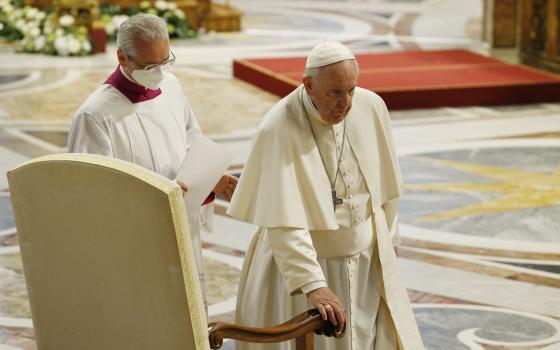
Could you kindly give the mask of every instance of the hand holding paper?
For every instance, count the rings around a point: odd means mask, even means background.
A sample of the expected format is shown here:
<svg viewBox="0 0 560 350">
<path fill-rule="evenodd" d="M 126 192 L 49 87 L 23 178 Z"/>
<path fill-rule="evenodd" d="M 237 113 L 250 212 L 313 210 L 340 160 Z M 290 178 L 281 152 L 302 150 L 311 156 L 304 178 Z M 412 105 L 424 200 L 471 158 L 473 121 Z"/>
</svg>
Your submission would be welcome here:
<svg viewBox="0 0 560 350">
<path fill-rule="evenodd" d="M 188 192 L 185 193 L 185 203 L 188 211 L 197 210 L 206 198 L 219 183 L 234 156 L 223 146 L 216 143 L 202 135 L 196 137 L 188 150 L 184 161 L 177 175 L 176 180 L 188 186 Z M 226 188 L 230 185 L 229 177 Z"/>
<path fill-rule="evenodd" d="M 188 193 L 188 188 L 187 186 L 184 182 L 177 180 L 176 181 L 177 183 L 181 189 L 184 195 L 187 191 Z"/>
<path fill-rule="evenodd" d="M 222 196 L 227 200 L 230 201 L 232 197 L 238 182 L 237 177 L 230 175 L 227 174 L 223 175 L 214 188 L 214 192 Z"/>
</svg>

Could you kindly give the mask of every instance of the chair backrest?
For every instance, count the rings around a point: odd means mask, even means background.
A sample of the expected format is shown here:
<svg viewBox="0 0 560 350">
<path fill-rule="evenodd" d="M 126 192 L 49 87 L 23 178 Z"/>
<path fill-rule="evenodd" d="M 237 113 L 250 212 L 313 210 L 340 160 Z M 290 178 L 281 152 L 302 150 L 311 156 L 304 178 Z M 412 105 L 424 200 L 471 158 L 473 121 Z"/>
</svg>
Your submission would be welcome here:
<svg viewBox="0 0 560 350">
<path fill-rule="evenodd" d="M 207 326 L 181 191 L 174 182 L 134 164 L 96 155 L 64 154 L 39 158 L 22 165 L 8 173 L 10 189 L 38 349 L 75 350 L 156 350 L 205 350 L 209 349 Z"/>
</svg>

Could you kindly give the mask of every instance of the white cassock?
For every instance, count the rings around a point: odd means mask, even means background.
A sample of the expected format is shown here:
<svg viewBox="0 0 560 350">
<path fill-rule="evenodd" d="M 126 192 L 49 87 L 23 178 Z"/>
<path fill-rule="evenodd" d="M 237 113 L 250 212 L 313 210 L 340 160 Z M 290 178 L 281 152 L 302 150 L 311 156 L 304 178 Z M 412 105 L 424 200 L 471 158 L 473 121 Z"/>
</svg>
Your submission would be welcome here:
<svg viewBox="0 0 560 350">
<path fill-rule="evenodd" d="M 69 136 L 68 151 L 74 153 L 92 153 L 116 158 L 134 163 L 174 180 L 184 160 L 187 149 L 195 138 L 201 131 L 193 111 L 176 77 L 169 73 L 160 85 L 161 93 L 155 97 L 137 99 L 143 88 L 127 79 L 119 67 L 108 80 L 112 80 L 113 85 L 106 83 L 97 88 L 80 107 L 73 117 L 73 123 Z M 200 235 L 200 227 L 211 230 L 214 207 L 213 203 L 201 207 L 199 213 L 188 213 L 190 231 L 204 295 L 204 287 Z"/>
<path fill-rule="evenodd" d="M 403 349 L 417 350 L 424 349 L 393 248 L 400 240 L 396 223 L 400 189 L 400 171 L 393 145 L 387 109 L 379 96 L 364 89 L 356 88 L 351 109 L 346 119 L 347 127 L 346 144 L 342 150 L 343 123 L 333 126 L 323 123 L 304 88 L 300 86 L 276 105 L 265 117 L 255 138 L 251 152 L 228 211 L 234 217 L 260 226 L 247 253 L 239 288 L 236 317 L 236 323 L 257 327 L 271 326 L 284 322 L 311 307 L 304 293 L 322 286 L 328 286 L 341 300 L 347 311 L 347 330 L 344 338 L 338 339 L 315 336 L 316 349 L 376 349 L 380 350 Z M 337 159 L 341 152 L 340 174 L 336 186 L 337 196 L 343 198 L 343 203 L 334 210 L 329 180 L 317 148 L 323 155 L 330 176 L 334 178 Z M 268 345 L 239 343 L 238 350 L 295 349 L 294 341 Z M 310 123 L 318 136 L 316 145 L 310 128 Z"/>
</svg>

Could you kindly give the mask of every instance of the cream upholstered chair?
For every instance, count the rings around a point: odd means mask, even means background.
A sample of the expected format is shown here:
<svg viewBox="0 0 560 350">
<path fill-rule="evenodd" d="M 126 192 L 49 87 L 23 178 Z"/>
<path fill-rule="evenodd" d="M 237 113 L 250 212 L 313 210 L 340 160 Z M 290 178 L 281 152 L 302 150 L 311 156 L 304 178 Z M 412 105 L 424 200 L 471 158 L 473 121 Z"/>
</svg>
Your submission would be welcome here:
<svg viewBox="0 0 560 350">
<path fill-rule="evenodd" d="M 207 325 L 181 191 L 174 182 L 134 164 L 97 155 L 62 154 L 38 158 L 22 165 L 8 173 L 10 189 L 38 349 L 75 350 L 154 350 L 202 350 L 219 348 L 224 338 L 258 342 L 275 342 L 295 338 L 299 349 L 312 349 L 313 332 L 340 337 L 344 332 L 335 332 L 313 309 L 278 327 L 259 329 L 219 323 Z"/>
</svg>

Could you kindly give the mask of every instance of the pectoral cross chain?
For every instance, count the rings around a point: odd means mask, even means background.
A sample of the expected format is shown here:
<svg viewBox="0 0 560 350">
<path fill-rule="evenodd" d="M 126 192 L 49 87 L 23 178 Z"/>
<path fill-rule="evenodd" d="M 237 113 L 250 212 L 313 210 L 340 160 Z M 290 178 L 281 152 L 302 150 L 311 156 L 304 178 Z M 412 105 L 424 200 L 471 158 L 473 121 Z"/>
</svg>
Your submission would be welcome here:
<svg viewBox="0 0 560 350">
<path fill-rule="evenodd" d="M 318 152 L 325 171 L 331 186 L 332 199 L 333 203 L 333 207 L 336 211 L 336 206 L 343 204 L 343 199 L 337 197 L 337 194 L 335 188 L 340 170 L 340 165 L 345 144 L 346 136 L 346 125 L 347 119 L 344 120 L 343 129 L 343 133 L 342 144 L 340 152 L 337 163 L 334 181 L 331 182 L 331 177 L 329 173 L 324 159 L 320 149 L 317 142 L 317 138 L 310 119 L 304 106 L 303 95 L 302 91 L 301 100 L 301 104 L 307 118 L 313 138 L 317 147 Z M 336 142 L 336 139 L 333 128 L 333 136 Z"/>
<path fill-rule="evenodd" d="M 337 198 L 336 190 L 332 190 L 332 195 L 333 205 L 336 209 L 336 206 L 341 204 L 343 203 L 343 199 L 339 198 Z"/>
</svg>

